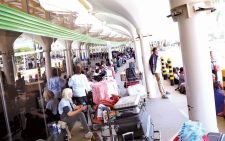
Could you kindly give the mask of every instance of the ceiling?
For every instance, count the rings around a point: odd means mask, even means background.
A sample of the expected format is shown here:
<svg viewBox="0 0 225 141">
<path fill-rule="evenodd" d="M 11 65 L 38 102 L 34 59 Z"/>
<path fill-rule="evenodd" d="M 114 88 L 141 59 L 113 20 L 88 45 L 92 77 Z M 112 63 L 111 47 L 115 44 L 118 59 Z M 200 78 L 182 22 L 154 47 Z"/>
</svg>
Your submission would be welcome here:
<svg viewBox="0 0 225 141">
<path fill-rule="evenodd" d="M 137 37 L 137 31 L 141 30 L 143 34 L 154 34 L 158 32 L 158 28 L 155 30 L 155 25 L 158 27 L 159 23 L 166 19 L 166 16 L 169 12 L 169 1 L 161 0 L 154 1 L 150 0 L 86 0 L 64 0 L 63 3 L 71 2 L 75 5 L 78 5 L 77 2 L 84 6 L 88 12 L 88 14 L 101 21 L 97 27 L 102 26 L 102 30 L 93 30 L 94 26 L 88 23 L 83 25 L 79 25 L 75 24 L 76 20 L 78 21 L 78 17 L 81 18 L 82 16 L 79 17 L 79 12 L 69 10 L 61 12 L 57 11 L 46 10 L 40 2 L 45 2 L 52 1 L 60 5 L 61 0 L 24 0 L 1 0 L 0 2 L 5 5 L 46 20 L 56 24 L 67 28 L 83 34 L 87 34 L 93 37 L 113 41 L 127 41 L 132 40 L 133 37 Z M 63 5 L 59 8 L 64 9 L 72 9 L 72 6 L 68 7 Z M 87 9 L 88 6 L 94 9 Z M 114 32 L 109 32 L 109 30 L 112 31 Z"/>
</svg>

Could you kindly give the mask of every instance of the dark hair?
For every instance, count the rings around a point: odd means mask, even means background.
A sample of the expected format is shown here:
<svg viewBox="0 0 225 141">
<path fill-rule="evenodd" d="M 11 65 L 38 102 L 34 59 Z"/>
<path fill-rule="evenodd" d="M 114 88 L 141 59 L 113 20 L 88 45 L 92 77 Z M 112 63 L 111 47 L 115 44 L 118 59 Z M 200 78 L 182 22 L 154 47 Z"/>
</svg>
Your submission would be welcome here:
<svg viewBox="0 0 225 141">
<path fill-rule="evenodd" d="M 81 74 L 81 67 L 79 66 L 74 66 L 74 74 Z"/>
<path fill-rule="evenodd" d="M 53 68 L 52 71 L 52 75 L 53 77 L 58 76 L 58 73 L 57 68 Z"/>
<path fill-rule="evenodd" d="M 157 49 L 155 46 L 152 50 L 152 52 L 155 52 Z"/>
<path fill-rule="evenodd" d="M 221 82 L 216 81 L 213 83 L 214 89 L 220 89 L 221 91 L 222 87 L 221 84 L 219 83 Z"/>
<path fill-rule="evenodd" d="M 104 65 L 105 65 L 105 61 L 101 61 L 101 66 Z"/>
<path fill-rule="evenodd" d="M 21 73 L 19 71 L 17 75 L 19 79 L 20 77 L 21 79 Z"/>
<path fill-rule="evenodd" d="M 179 73 L 180 71 L 180 73 L 184 71 L 183 67 L 180 67 Z"/>
<path fill-rule="evenodd" d="M 96 63 L 95 65 L 100 67 L 100 63 Z"/>
</svg>

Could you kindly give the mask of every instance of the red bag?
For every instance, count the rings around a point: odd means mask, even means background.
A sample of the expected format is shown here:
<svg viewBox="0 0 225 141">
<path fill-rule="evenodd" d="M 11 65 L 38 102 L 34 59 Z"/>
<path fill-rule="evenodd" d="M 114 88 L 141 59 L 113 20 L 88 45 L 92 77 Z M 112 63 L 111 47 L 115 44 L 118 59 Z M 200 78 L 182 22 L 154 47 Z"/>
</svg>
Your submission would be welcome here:
<svg viewBox="0 0 225 141">
<path fill-rule="evenodd" d="M 138 81 L 132 81 L 130 82 L 125 82 L 124 85 L 125 89 L 126 88 L 130 86 L 135 85 L 141 83 Z"/>
<path fill-rule="evenodd" d="M 113 107 L 118 101 L 120 97 L 116 95 L 112 95 L 109 99 L 100 100 L 102 101 L 100 103 L 108 107 L 113 108 Z"/>
</svg>

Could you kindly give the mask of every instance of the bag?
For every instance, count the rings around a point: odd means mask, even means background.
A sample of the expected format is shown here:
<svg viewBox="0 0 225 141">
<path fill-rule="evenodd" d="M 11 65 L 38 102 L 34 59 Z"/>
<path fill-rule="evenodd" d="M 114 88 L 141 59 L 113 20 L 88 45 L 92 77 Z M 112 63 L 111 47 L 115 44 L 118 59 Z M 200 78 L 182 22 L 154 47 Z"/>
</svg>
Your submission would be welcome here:
<svg viewBox="0 0 225 141">
<path fill-rule="evenodd" d="M 128 88 L 130 86 L 135 85 L 141 83 L 138 81 L 133 81 L 129 82 L 124 82 L 124 88 Z"/>
<path fill-rule="evenodd" d="M 111 95 L 113 96 L 108 99 L 101 100 L 101 102 L 100 103 L 108 107 L 113 108 L 113 107 L 118 101 L 120 97 L 116 95 Z"/>
<path fill-rule="evenodd" d="M 114 123 L 115 123 L 115 130 L 118 136 L 122 137 L 126 140 L 128 140 L 135 139 L 133 140 L 142 139 L 148 139 L 149 141 L 153 141 L 154 139 L 154 127 L 149 114 L 147 112 L 143 112 L 143 113 L 132 115 L 133 114 L 123 113 L 127 115 L 122 115 L 119 117 L 117 117 Z M 128 135 L 130 136 L 127 136 Z M 126 136 L 128 137 L 125 137 Z"/>
<path fill-rule="evenodd" d="M 128 81 L 136 81 L 137 80 L 136 75 L 134 68 L 127 68 L 126 71 L 126 77 Z"/>
<path fill-rule="evenodd" d="M 225 134 L 220 133 L 216 133 L 210 132 L 210 134 L 209 132 L 207 136 L 209 141 L 225 141 Z"/>
<path fill-rule="evenodd" d="M 146 90 L 144 86 L 140 84 L 135 84 L 137 85 L 130 86 L 127 88 L 128 94 L 129 96 L 136 95 L 141 95 L 139 96 L 143 97 L 147 96 L 147 94 Z"/>
</svg>

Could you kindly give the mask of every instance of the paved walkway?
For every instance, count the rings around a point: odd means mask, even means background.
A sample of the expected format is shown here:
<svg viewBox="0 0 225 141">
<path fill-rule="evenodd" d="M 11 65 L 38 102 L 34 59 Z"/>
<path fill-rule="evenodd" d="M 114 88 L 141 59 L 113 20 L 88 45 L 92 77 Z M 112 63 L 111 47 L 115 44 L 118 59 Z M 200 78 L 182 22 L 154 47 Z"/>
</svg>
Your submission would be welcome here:
<svg viewBox="0 0 225 141">
<path fill-rule="evenodd" d="M 150 99 L 147 100 L 147 112 L 149 112 L 154 123 L 156 129 L 161 131 L 161 141 L 167 141 L 171 139 L 180 129 L 183 123 L 188 120 L 188 113 L 186 96 L 176 91 L 175 90 L 176 86 L 170 86 L 170 84 L 169 80 L 163 81 L 164 86 L 166 90 L 170 92 L 169 99 L 161 99 L 156 80 L 155 79 L 155 84 L 156 92 L 158 96 L 158 98 Z M 120 73 L 125 70 L 128 66 L 128 63 L 133 60 L 129 60 L 127 63 L 118 69 L 118 73 L 116 75 L 116 79 L 120 93 L 121 96 L 127 95 L 127 91 L 126 90 L 123 86 L 124 82 L 121 82 L 120 77 Z M 74 128 L 73 133 L 72 131 L 73 137 L 74 138 L 70 141 L 80 141 L 84 140 L 82 130 L 80 130 L 80 128 Z M 218 118 L 218 126 L 221 132 L 225 132 L 225 122 L 223 118 Z M 76 125 L 79 127 L 79 123 Z"/>
</svg>

